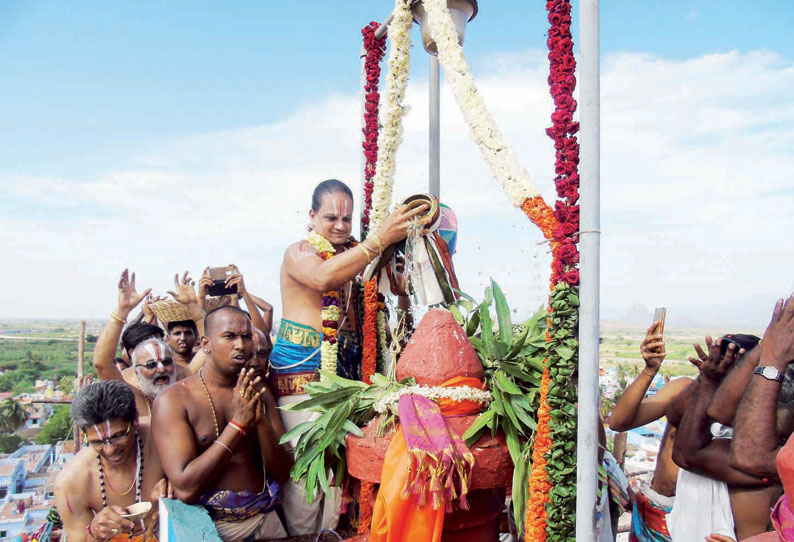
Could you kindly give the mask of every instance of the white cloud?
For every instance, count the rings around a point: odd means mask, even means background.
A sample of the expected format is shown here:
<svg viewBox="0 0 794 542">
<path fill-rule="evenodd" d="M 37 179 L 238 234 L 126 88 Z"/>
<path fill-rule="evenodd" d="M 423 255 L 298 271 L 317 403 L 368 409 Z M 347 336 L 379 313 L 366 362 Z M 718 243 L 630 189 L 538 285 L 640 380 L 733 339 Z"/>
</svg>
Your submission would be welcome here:
<svg viewBox="0 0 794 542">
<path fill-rule="evenodd" d="M 791 285 L 792 177 L 794 170 L 794 109 L 786 97 L 794 83 L 794 64 L 768 52 L 729 52 L 680 61 L 641 54 L 619 54 L 604 59 L 602 87 L 602 158 L 603 304 L 614 308 L 638 302 L 675 308 L 783 294 Z M 303 234 L 311 189 L 322 178 L 341 177 L 359 191 L 359 105 L 357 96 L 318 96 L 317 102 L 304 105 L 283 121 L 270 125 L 151 143 L 99 178 L 0 178 L 0 188 L 23 210 L 2 219 L 0 245 L 4 255 L 0 283 L 21 285 L 4 291 L 0 317 L 102 316 L 113 308 L 118 271 L 127 266 L 137 270 L 140 284 L 164 293 L 174 272 L 234 262 L 241 266 L 251 290 L 279 304 L 278 272 L 284 248 Z M 478 297 L 489 276 L 498 279 L 522 314 L 536 307 L 547 292 L 548 248 L 520 211 L 510 208 L 470 140 L 450 92 L 442 95 L 442 197 L 458 212 L 461 230 L 457 265 L 463 288 Z M 543 52 L 498 56 L 478 81 L 495 118 L 549 201 L 552 197 L 553 148 L 545 133 L 551 106 L 545 81 L 547 66 Z M 427 189 L 426 81 L 416 81 L 409 86 L 405 142 L 398 157 L 397 197 Z"/>
</svg>

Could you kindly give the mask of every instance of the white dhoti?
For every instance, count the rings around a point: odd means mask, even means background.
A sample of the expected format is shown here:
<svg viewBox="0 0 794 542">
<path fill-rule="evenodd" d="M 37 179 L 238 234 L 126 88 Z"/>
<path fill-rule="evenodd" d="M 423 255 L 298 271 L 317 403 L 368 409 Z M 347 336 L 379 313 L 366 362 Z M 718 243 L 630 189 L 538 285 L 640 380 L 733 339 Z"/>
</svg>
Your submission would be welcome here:
<svg viewBox="0 0 794 542">
<path fill-rule="evenodd" d="M 338 524 L 341 499 L 341 492 L 339 488 L 332 487 L 329 496 L 318 492 L 311 501 L 307 501 L 303 485 L 288 481 L 282 485 L 282 505 L 290 536 L 294 536 L 315 533 L 325 529 L 334 529 Z M 321 415 L 317 412 L 280 410 L 280 415 L 287 432 L 301 423 L 315 420 Z M 299 402 L 309 399 L 309 394 L 283 396 L 278 399 L 278 406 L 282 406 Z M 293 439 L 289 443 L 293 450 L 297 445 L 297 439 Z"/>
<path fill-rule="evenodd" d="M 225 542 L 241 542 L 286 537 L 287 533 L 275 511 L 263 514 L 258 514 L 254 516 L 243 520 L 233 521 L 224 520 L 215 522 L 215 526 L 221 539 Z"/>
<path fill-rule="evenodd" d="M 667 517 L 667 525 L 673 542 L 702 542 L 707 535 L 718 534 L 735 538 L 734 523 L 727 484 L 723 482 L 680 469 L 677 480 L 675 498 L 672 510 Z"/>
</svg>

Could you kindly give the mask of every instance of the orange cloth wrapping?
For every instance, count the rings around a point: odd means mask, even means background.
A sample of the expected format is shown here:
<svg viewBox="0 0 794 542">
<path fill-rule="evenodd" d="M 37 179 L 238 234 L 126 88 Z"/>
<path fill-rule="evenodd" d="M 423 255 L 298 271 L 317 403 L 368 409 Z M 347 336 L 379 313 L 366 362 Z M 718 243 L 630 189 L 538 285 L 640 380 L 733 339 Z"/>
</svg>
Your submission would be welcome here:
<svg viewBox="0 0 794 542">
<path fill-rule="evenodd" d="M 423 506 L 418 505 L 418 494 L 410 494 L 407 499 L 402 498 L 403 489 L 409 478 L 411 462 L 404 435 L 402 430 L 396 430 L 385 456 L 381 477 L 381 483 L 373 513 L 370 542 L 440 542 L 444 519 L 445 509 L 443 505 L 434 510 L 431 501 L 425 502 Z M 440 398 L 437 402 L 442 414 L 447 417 L 476 414 L 482 406 L 480 403 L 472 401 L 455 401 Z M 463 377 L 455 377 L 443 383 L 440 387 L 456 387 L 467 386 L 480 389 L 484 387 L 483 382 L 475 378 Z"/>
</svg>

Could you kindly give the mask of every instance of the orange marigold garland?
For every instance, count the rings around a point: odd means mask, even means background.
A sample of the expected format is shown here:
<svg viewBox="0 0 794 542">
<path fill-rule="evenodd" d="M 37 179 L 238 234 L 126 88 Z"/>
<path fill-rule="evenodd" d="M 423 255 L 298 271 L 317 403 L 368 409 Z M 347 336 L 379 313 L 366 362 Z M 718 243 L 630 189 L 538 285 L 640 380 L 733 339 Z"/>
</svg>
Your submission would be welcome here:
<svg viewBox="0 0 794 542">
<path fill-rule="evenodd" d="M 541 381 L 540 392 L 540 404 L 537 414 L 537 429 L 532 456 L 532 464 L 529 479 L 529 499 L 526 510 L 525 529 L 525 540 L 536 542 L 546 542 L 546 521 L 547 515 L 546 504 L 549 500 L 549 493 L 551 486 L 547 475 L 545 454 L 550 450 L 552 442 L 549 436 L 549 412 L 548 395 L 550 380 L 546 360 L 544 360 L 544 369 Z"/>
<path fill-rule="evenodd" d="M 553 239 L 555 231 L 559 225 L 553 209 L 547 205 L 541 196 L 531 198 L 527 198 L 523 203 L 521 207 L 523 211 L 532 222 L 539 227 L 544 236 L 549 240 Z"/>
<path fill-rule="evenodd" d="M 375 372 L 376 368 L 377 348 L 377 321 L 379 306 L 378 302 L 377 279 L 374 278 L 364 284 L 364 314 L 362 334 L 363 338 L 361 380 L 367 384 L 371 384 L 371 377 Z"/>
</svg>

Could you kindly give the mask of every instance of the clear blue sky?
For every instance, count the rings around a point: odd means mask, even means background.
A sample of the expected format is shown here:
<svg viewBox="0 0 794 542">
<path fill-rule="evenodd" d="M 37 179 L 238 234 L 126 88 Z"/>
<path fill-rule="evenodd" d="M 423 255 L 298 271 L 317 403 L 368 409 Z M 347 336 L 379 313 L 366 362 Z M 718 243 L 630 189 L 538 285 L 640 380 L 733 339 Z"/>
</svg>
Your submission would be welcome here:
<svg viewBox="0 0 794 542">
<path fill-rule="evenodd" d="M 355 91 L 358 87 L 359 29 L 366 21 L 385 18 L 393 3 L 373 0 L 263 2 L 259 1 L 124 2 L 112 1 L 4 1 L 0 5 L 0 174 L 96 176 L 110 164 L 123 159 L 140 141 L 256 125 L 277 120 L 301 103 L 329 93 Z M 612 0 L 602 2 L 602 44 L 604 53 L 623 50 L 644 51 L 670 58 L 689 58 L 715 51 L 769 49 L 791 59 L 794 48 L 790 24 L 794 23 L 794 3 L 782 0 L 701 0 L 697 2 L 676 0 Z M 489 53 L 544 47 L 545 20 L 542 0 L 483 0 L 480 14 L 470 27 L 466 49 L 476 68 L 484 69 Z"/>
<path fill-rule="evenodd" d="M 205 265 L 240 264 L 250 289 L 278 304 L 277 272 L 285 246 L 304 230 L 306 196 L 318 179 L 335 175 L 356 185 L 359 170 L 360 27 L 372 20 L 383 20 L 395 5 L 392 0 L 285 1 L 0 1 L 0 253 L 10 265 L 0 266 L 0 283 L 15 285 L 0 292 L 0 316 L 103 316 L 111 308 L 118 274 L 127 265 L 138 272 L 140 285 L 164 294 L 174 271 L 188 269 L 196 276 Z M 758 279 L 759 269 L 794 267 L 792 236 L 764 236 L 760 230 L 794 232 L 790 178 L 794 175 L 794 32 L 794 2 L 787 0 L 602 0 L 602 297 L 604 308 L 621 309 L 636 301 L 670 307 L 669 316 L 688 314 L 686 307 L 733 303 L 744 296 L 758 296 L 757 311 L 742 303 L 733 307 L 755 324 L 767 318 L 774 297 L 794 288 L 789 272 Z M 458 211 L 462 226 L 456 268 L 472 294 L 492 275 L 524 311 L 536 307 L 547 294 L 548 255 L 522 214 L 508 206 L 473 147 L 451 96 L 442 100 L 442 195 Z M 550 197 L 553 149 L 544 132 L 550 110 L 545 55 L 547 24 L 543 0 L 482 0 L 478 17 L 468 27 L 465 50 L 489 108 L 544 194 Z M 397 192 L 424 189 L 427 174 L 426 61 L 415 27 L 405 140 L 399 156 Z M 742 193 L 742 214 L 735 213 L 735 193 Z"/>
</svg>

